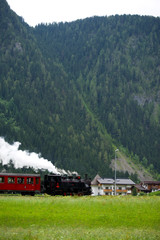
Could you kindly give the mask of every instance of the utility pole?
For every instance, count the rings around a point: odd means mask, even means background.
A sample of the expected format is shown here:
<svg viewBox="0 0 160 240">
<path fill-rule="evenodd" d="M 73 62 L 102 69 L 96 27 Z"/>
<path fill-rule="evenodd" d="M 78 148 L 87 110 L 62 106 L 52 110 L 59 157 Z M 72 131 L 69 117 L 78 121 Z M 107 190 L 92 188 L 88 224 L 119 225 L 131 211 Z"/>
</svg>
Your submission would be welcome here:
<svg viewBox="0 0 160 240">
<path fill-rule="evenodd" d="M 116 149 L 115 152 L 115 191 L 114 192 L 116 197 L 116 152 L 120 151 L 118 150 L 120 149 Z"/>
</svg>

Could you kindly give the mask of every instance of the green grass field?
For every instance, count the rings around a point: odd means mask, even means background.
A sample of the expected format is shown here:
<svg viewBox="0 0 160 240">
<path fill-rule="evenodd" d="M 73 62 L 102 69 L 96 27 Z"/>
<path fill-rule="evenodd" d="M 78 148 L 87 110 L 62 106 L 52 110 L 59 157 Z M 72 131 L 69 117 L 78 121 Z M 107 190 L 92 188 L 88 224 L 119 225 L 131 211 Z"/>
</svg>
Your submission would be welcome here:
<svg viewBox="0 0 160 240">
<path fill-rule="evenodd" d="M 41 196 L 33 197 L 11 196 L 6 196 L 2 195 L 0 198 L 0 240 L 53 240 L 59 239 L 76 240 L 86 240 L 90 239 L 103 240 L 111 239 L 124 240 L 130 239 L 151 240 L 156 240 L 160 239 L 160 197 L 156 196 L 133 197 L 129 196 L 120 196 L 112 197 L 106 196 L 102 197 L 47 197 Z"/>
</svg>

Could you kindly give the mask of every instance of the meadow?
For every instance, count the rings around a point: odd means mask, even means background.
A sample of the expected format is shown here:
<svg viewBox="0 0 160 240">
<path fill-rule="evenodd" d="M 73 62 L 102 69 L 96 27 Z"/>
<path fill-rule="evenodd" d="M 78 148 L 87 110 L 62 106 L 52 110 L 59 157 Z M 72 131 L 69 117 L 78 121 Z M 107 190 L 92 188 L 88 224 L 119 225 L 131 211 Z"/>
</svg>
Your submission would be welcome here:
<svg viewBox="0 0 160 240">
<path fill-rule="evenodd" d="M 62 197 L 38 196 L 34 197 L 10 196 L 0 195 L 0 240 L 58 240 L 62 239 L 69 240 L 106 240 L 110 239 L 125 240 L 160 240 L 160 197 L 156 196 L 138 196 L 134 197 L 130 196 L 116 196 L 111 197 L 107 196 L 93 197 L 89 196 L 85 197 Z"/>
</svg>

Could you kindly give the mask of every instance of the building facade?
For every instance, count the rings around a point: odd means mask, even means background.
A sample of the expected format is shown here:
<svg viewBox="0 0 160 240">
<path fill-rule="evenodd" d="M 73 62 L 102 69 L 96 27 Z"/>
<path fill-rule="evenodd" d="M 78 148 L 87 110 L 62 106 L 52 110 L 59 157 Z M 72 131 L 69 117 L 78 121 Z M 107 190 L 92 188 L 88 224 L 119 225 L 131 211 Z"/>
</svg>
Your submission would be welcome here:
<svg viewBox="0 0 160 240">
<path fill-rule="evenodd" d="M 137 193 L 137 194 L 144 193 L 148 193 L 158 191 L 160 191 L 160 181 L 144 181 L 140 183 L 135 185 L 135 186 Z"/>
<path fill-rule="evenodd" d="M 132 193 L 132 188 L 134 187 L 135 183 L 130 179 L 116 179 L 116 183 L 115 184 L 115 180 L 111 178 L 101 178 L 99 175 L 95 175 L 97 176 L 92 180 L 91 184 L 92 190 L 92 194 L 93 196 L 102 195 L 128 195 Z"/>
</svg>

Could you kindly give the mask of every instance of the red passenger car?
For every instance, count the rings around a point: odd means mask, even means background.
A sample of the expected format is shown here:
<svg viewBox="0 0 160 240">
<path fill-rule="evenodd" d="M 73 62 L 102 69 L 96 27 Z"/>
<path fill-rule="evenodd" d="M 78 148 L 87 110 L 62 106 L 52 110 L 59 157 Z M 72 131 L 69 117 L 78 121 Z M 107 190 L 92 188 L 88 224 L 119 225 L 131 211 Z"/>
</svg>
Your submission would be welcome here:
<svg viewBox="0 0 160 240">
<path fill-rule="evenodd" d="M 39 174 L 27 174 L 9 173 L 0 173 L 0 193 L 5 193 L 3 192 L 12 193 L 21 193 L 22 195 L 26 195 L 26 194 L 30 195 L 34 195 L 36 193 L 40 193 L 41 189 L 41 185 L 40 176 Z"/>
</svg>

